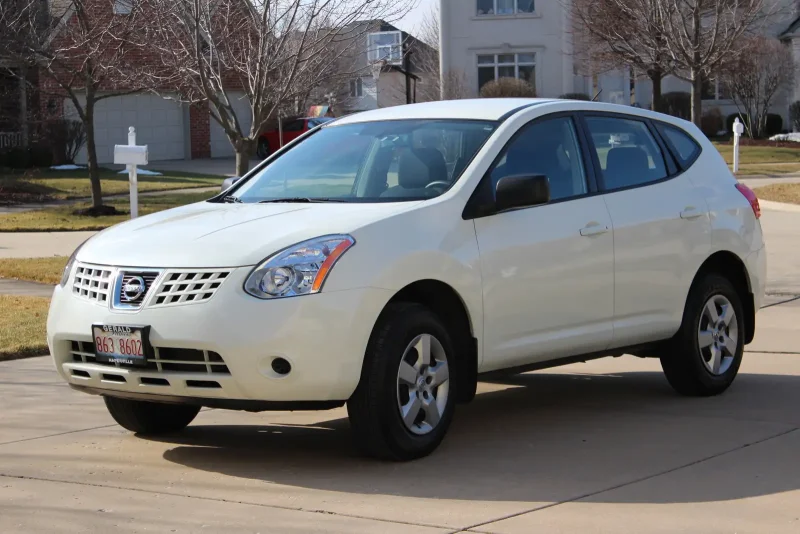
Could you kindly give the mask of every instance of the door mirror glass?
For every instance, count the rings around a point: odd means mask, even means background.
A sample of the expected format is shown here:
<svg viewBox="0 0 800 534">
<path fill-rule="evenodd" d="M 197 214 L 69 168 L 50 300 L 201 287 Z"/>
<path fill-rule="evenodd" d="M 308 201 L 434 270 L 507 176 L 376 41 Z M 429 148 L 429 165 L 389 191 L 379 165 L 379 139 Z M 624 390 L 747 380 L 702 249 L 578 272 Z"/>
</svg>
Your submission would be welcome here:
<svg viewBox="0 0 800 534">
<path fill-rule="evenodd" d="M 548 179 L 545 175 L 520 175 L 503 177 L 496 183 L 495 200 L 496 211 L 502 211 L 510 209 L 546 204 L 550 201 L 550 191 Z"/>
</svg>

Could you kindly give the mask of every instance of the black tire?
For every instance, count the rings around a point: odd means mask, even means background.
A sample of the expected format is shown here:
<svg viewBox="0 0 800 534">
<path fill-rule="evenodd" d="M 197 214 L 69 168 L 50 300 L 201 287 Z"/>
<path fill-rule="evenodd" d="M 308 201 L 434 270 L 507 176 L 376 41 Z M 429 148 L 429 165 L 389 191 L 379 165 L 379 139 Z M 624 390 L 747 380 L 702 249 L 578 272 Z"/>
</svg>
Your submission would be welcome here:
<svg viewBox="0 0 800 534">
<path fill-rule="evenodd" d="M 680 394 L 690 396 L 710 396 L 722 393 L 731 385 L 737 375 L 742 359 L 745 341 L 745 325 L 743 308 L 740 296 L 729 280 L 717 274 L 709 274 L 693 285 L 687 300 L 681 327 L 661 358 L 662 368 L 670 385 Z M 728 300 L 732 306 L 737 323 L 736 334 L 736 346 L 727 370 L 715 375 L 706 365 L 710 358 L 708 352 L 701 351 L 698 335 L 704 308 L 711 298 L 716 296 L 721 296 Z"/>
<path fill-rule="evenodd" d="M 154 435 L 176 432 L 183 429 L 191 423 L 200 410 L 200 406 L 160 403 L 133 400 L 104 396 L 106 406 L 113 419 L 122 427 L 137 434 Z"/>
<path fill-rule="evenodd" d="M 424 306 L 414 303 L 398 303 L 387 306 L 376 324 L 367 347 L 359 385 L 347 404 L 348 413 L 356 445 L 363 453 L 377 458 L 398 461 L 408 461 L 426 456 L 435 450 L 443 439 L 454 415 L 457 393 L 455 375 L 456 355 L 449 333 L 439 318 Z M 449 369 L 448 392 L 445 406 L 438 422 L 428 433 L 421 435 L 412 433 L 403 421 L 398 404 L 398 371 L 406 349 L 415 338 L 424 334 L 435 336 L 444 351 Z"/>
<path fill-rule="evenodd" d="M 265 159 L 271 154 L 270 149 L 268 141 L 266 139 L 260 138 L 257 145 L 257 156 L 261 159 Z"/>
</svg>

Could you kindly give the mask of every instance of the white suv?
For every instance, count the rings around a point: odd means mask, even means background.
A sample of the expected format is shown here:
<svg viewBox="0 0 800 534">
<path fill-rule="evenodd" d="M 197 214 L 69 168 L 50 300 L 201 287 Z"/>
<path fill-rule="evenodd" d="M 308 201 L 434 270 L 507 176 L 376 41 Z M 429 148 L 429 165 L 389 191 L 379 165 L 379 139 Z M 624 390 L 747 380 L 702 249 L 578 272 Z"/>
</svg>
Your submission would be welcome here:
<svg viewBox="0 0 800 534">
<path fill-rule="evenodd" d="M 357 444 L 368 454 L 402 461 L 429 454 L 441 442 L 458 403 L 472 400 L 479 375 L 492 372 L 514 373 L 625 353 L 660 359 L 668 381 L 682 395 L 715 395 L 727 389 L 737 374 L 745 344 L 752 340 L 765 282 L 765 254 L 756 196 L 736 181 L 711 143 L 689 122 L 643 110 L 598 103 L 551 100 L 486 99 L 430 103 L 377 110 L 343 118 L 315 129 L 282 149 L 226 191 L 211 200 L 142 217 L 98 233 L 74 253 L 52 298 L 47 337 L 59 373 L 75 389 L 103 396 L 111 414 L 124 428 L 143 434 L 179 431 L 193 420 L 201 406 L 246 410 L 327 409 L 346 404 Z"/>
</svg>

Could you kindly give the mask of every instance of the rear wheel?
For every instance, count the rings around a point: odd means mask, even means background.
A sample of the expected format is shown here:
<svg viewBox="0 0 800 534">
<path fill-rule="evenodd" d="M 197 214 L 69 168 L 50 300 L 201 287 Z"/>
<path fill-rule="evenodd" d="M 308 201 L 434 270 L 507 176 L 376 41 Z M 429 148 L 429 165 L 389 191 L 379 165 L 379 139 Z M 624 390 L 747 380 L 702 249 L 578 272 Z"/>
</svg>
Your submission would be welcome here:
<svg viewBox="0 0 800 534">
<path fill-rule="evenodd" d="M 428 455 L 441 443 L 452 419 L 455 408 L 455 381 L 451 379 L 455 355 L 449 333 L 437 316 L 422 305 L 410 303 L 390 304 L 383 314 L 369 342 L 359 385 L 347 405 L 349 415 L 357 446 L 368 455 L 399 461 L 415 459 Z"/>
<path fill-rule="evenodd" d="M 270 149 L 268 141 L 263 138 L 259 138 L 257 146 L 257 156 L 261 159 L 266 159 L 270 154 Z"/>
<path fill-rule="evenodd" d="M 745 336 L 743 307 L 739 296 L 731 282 L 719 275 L 713 274 L 705 277 L 694 286 L 688 298 L 681 328 L 673 340 L 671 348 L 661 359 L 662 367 L 670 384 L 681 394 L 695 396 L 707 396 L 719 394 L 729 387 L 735 378 L 742 360 Z"/>
<path fill-rule="evenodd" d="M 183 429 L 191 423 L 200 410 L 199 406 L 160 403 L 132 400 L 105 396 L 104 401 L 109 412 L 116 422 L 125 429 L 139 434 L 154 435 L 175 432 Z"/>
</svg>

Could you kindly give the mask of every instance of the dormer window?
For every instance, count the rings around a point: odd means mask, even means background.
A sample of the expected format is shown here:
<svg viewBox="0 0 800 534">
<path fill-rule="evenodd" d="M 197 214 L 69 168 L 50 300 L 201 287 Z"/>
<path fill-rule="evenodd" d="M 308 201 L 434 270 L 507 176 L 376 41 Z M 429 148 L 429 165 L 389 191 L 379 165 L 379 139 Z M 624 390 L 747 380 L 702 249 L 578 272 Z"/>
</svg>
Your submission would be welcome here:
<svg viewBox="0 0 800 534">
<path fill-rule="evenodd" d="M 535 9 L 535 4 L 534 0 L 477 0 L 477 16 L 496 15 L 509 15 L 530 13 L 534 13 Z"/>
<path fill-rule="evenodd" d="M 402 33 L 399 31 L 389 31 L 385 32 L 375 32 L 368 35 L 368 58 L 371 63 L 385 60 L 389 64 L 394 64 L 398 65 L 402 64 L 403 55 L 402 44 Z"/>
</svg>

